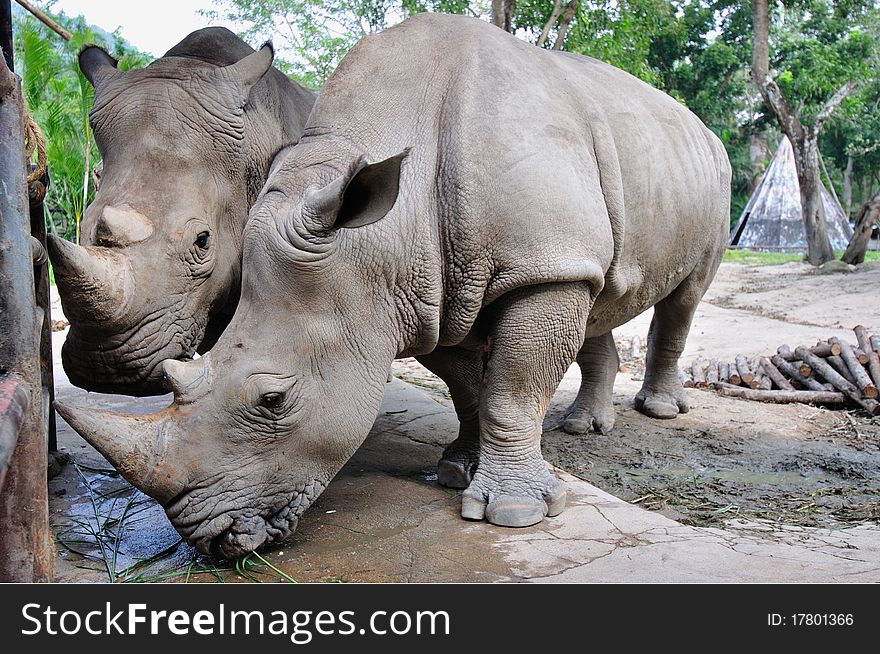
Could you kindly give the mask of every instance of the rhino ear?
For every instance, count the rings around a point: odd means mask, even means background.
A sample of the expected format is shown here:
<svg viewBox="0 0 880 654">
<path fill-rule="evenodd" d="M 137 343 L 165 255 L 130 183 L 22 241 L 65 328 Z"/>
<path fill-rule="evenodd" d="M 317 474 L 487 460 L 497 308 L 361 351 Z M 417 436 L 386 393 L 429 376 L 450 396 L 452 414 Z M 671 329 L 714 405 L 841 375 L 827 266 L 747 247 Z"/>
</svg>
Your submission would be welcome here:
<svg viewBox="0 0 880 654">
<path fill-rule="evenodd" d="M 108 54 L 105 50 L 98 46 L 91 45 L 83 48 L 79 53 L 78 60 L 80 69 L 91 84 L 96 89 L 107 80 L 121 73 L 117 67 L 118 61 Z"/>
<path fill-rule="evenodd" d="M 353 162 L 346 173 L 321 189 L 313 189 L 307 192 L 305 200 L 305 214 L 317 222 L 319 231 L 328 232 L 341 228 L 356 228 L 375 223 L 386 215 L 393 208 L 399 193 L 401 163 L 409 152 L 408 148 L 402 152 L 378 163 L 367 164 L 363 158 Z"/>
<path fill-rule="evenodd" d="M 245 98 L 247 98 L 252 88 L 268 71 L 271 67 L 274 59 L 274 49 L 271 42 L 267 42 L 257 51 L 247 56 L 235 63 L 221 68 L 220 73 L 222 77 L 239 85 L 243 92 Z"/>
</svg>

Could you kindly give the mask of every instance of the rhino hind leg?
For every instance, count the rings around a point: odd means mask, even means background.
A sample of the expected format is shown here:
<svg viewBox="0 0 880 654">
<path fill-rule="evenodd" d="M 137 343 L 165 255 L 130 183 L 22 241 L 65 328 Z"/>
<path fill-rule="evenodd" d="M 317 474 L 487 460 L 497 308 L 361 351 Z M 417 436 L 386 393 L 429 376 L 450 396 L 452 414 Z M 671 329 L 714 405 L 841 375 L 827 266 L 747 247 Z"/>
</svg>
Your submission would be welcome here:
<svg viewBox="0 0 880 654">
<path fill-rule="evenodd" d="M 602 336 L 586 339 L 576 358 L 581 370 L 581 384 L 577 397 L 569 409 L 562 425 L 565 432 L 576 435 L 585 434 L 591 430 L 604 434 L 610 432 L 615 422 L 615 412 L 613 404 L 613 385 L 620 363 L 612 333 L 608 332 Z"/>
<path fill-rule="evenodd" d="M 717 268 L 717 261 L 712 260 L 705 266 L 696 270 L 688 277 L 668 296 L 655 305 L 654 314 L 649 330 L 645 378 L 641 389 L 635 398 L 634 405 L 637 410 L 651 418 L 670 419 L 689 411 L 689 402 L 678 376 L 679 358 L 684 349 L 687 337 L 695 311 Z"/>
<path fill-rule="evenodd" d="M 543 418 L 552 396 L 567 369 L 574 360 L 582 344 L 592 298 L 588 284 L 568 283 L 526 287 L 510 293 L 490 306 L 487 341 L 490 346 L 484 366 L 479 409 L 480 437 L 480 462 L 472 481 L 462 496 L 461 517 L 474 520 L 486 519 L 497 526 L 524 527 L 538 523 L 546 516 L 558 515 L 564 509 L 566 496 L 564 484 L 551 472 L 541 453 L 541 442 Z"/>
<path fill-rule="evenodd" d="M 468 487 L 479 465 L 479 408 L 480 386 L 482 375 L 482 360 L 477 352 L 456 348 L 439 348 L 428 355 L 417 357 L 420 362 L 444 381 L 448 386 L 460 424 L 458 437 L 444 449 L 438 465 L 438 483 L 449 488 L 464 489 Z"/>
</svg>

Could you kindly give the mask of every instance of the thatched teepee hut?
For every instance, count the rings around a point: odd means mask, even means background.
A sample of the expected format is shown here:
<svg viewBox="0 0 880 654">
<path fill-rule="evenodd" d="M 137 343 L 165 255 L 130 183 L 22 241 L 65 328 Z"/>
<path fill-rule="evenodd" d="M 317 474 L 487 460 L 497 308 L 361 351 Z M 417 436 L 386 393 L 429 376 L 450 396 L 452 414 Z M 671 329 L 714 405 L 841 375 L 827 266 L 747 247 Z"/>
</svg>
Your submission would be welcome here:
<svg viewBox="0 0 880 654">
<path fill-rule="evenodd" d="M 783 136 L 776 153 L 749 200 L 747 205 L 730 233 L 729 245 L 759 250 L 763 249 L 778 251 L 807 249 L 800 201 L 799 186 L 792 147 L 788 138 Z M 845 249 L 853 233 L 842 209 L 820 181 L 820 189 L 830 241 L 835 250 Z"/>
</svg>

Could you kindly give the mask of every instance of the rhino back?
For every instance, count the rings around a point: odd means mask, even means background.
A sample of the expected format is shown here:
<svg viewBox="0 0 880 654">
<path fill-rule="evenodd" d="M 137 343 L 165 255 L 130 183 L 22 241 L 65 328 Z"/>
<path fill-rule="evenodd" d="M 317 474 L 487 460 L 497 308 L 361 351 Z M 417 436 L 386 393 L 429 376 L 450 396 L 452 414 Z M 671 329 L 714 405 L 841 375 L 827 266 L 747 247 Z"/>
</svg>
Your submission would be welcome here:
<svg viewBox="0 0 880 654">
<path fill-rule="evenodd" d="M 666 295 L 697 266 L 707 249 L 721 250 L 726 230 L 728 164 L 721 144 L 692 113 L 671 98 L 618 69 L 592 59 L 539 49 L 479 20 L 426 13 L 360 42 L 329 80 L 306 129 L 304 140 L 332 134 L 345 138 L 377 160 L 411 146 L 414 171 L 404 185 L 410 221 L 433 221 L 443 280 L 441 344 L 454 344 L 466 335 L 481 309 L 504 293 L 519 286 L 556 281 L 588 281 L 597 292 L 604 288 L 595 306 L 606 316 L 596 328 L 608 329 L 629 319 Z M 416 225 L 398 225 L 401 231 L 424 229 Z"/>
</svg>

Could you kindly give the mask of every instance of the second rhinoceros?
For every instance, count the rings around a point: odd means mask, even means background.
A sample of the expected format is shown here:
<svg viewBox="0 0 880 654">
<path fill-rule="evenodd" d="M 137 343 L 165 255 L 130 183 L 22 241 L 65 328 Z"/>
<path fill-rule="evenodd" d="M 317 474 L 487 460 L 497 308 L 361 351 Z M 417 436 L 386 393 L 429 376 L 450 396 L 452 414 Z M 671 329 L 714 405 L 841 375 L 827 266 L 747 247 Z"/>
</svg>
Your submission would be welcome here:
<svg viewBox="0 0 880 654">
<path fill-rule="evenodd" d="M 96 89 L 90 120 L 103 161 L 101 184 L 82 222 L 82 247 L 50 235 L 49 248 L 62 303 L 71 328 L 61 353 L 65 371 L 73 383 L 89 390 L 144 395 L 164 393 L 162 361 L 207 349 L 229 321 L 239 296 L 241 240 L 248 212 L 266 178 L 272 158 L 283 147 L 297 142 L 313 105 L 316 94 L 296 84 L 272 67 L 273 53 L 269 45 L 256 52 L 226 28 L 214 27 L 195 31 L 145 69 L 120 72 L 109 54 L 94 45 L 80 52 L 80 68 Z"/>
<path fill-rule="evenodd" d="M 625 73 L 597 60 L 538 49 L 478 19 L 423 14 L 360 42 L 346 57 L 320 96 L 300 143 L 280 154 L 245 231 L 242 300 L 232 321 L 210 354 L 197 361 L 164 363 L 176 396 L 161 414 L 132 416 L 60 406 L 63 416 L 135 485 L 162 502 L 172 523 L 191 544 L 232 557 L 289 535 L 306 509 L 365 438 L 379 409 L 389 365 L 396 356 L 415 355 L 448 383 L 461 424 L 459 438 L 444 451 L 439 470 L 464 479 L 461 515 L 506 526 L 526 526 L 563 511 L 566 491 L 543 460 L 540 445 L 544 412 L 566 368 L 577 359 L 597 370 L 584 378 L 588 390 L 608 377 L 610 330 L 654 305 L 645 380 L 636 402 L 650 413 L 674 414 L 686 403 L 676 370 L 694 312 L 720 261 L 729 219 L 730 168 L 722 143 L 683 105 Z M 592 389 L 600 411 L 605 391 Z"/>
</svg>

